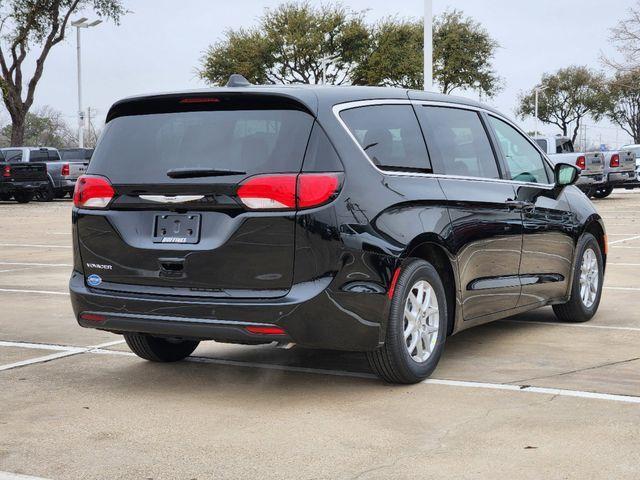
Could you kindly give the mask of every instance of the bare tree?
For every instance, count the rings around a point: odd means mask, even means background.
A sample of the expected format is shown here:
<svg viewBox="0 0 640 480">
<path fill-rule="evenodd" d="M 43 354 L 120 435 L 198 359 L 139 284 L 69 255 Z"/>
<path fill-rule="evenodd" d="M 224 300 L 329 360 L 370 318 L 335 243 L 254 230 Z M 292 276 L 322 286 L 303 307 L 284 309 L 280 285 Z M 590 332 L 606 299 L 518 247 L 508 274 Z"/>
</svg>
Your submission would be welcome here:
<svg viewBox="0 0 640 480">
<path fill-rule="evenodd" d="M 82 9 L 92 9 L 99 17 L 111 19 L 117 23 L 125 11 L 121 0 L 0 0 L 0 86 L 3 100 L 12 120 L 11 145 L 21 145 L 24 141 L 26 116 L 33 104 L 37 85 L 43 75 L 45 63 L 52 48 L 64 39 L 71 16 Z M 29 58 L 35 58 L 35 67 L 30 78 L 25 78 L 24 72 L 25 62 Z"/>
<path fill-rule="evenodd" d="M 622 56 L 622 62 L 612 58 L 604 57 L 602 62 L 618 71 L 630 71 L 640 69 L 640 0 L 635 5 L 627 10 L 627 17 L 611 30 L 610 40 L 616 49 Z"/>
</svg>

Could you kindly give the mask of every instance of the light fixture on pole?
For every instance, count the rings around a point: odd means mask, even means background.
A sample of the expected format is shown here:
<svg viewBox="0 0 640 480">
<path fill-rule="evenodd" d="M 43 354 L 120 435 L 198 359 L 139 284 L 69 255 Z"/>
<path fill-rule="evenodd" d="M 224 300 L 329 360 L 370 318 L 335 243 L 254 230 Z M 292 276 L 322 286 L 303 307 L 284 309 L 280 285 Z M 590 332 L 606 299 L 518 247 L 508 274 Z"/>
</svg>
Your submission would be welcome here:
<svg viewBox="0 0 640 480">
<path fill-rule="evenodd" d="M 424 87 L 425 91 L 431 91 L 433 88 L 433 0 L 425 0 L 424 25 Z"/>
<path fill-rule="evenodd" d="M 340 55 L 335 55 L 331 56 L 327 56 L 320 59 L 320 62 L 322 74 L 321 84 L 326 86 L 327 82 L 328 68 L 334 62 L 341 60 Z"/>
<path fill-rule="evenodd" d="M 535 97 L 535 131 L 534 135 L 538 137 L 539 131 L 538 133 L 539 123 L 539 94 L 545 90 L 546 90 L 546 87 L 536 87 L 535 89 L 534 87 Z"/>
<path fill-rule="evenodd" d="M 79 148 L 84 148 L 84 113 L 82 103 L 82 80 L 81 57 L 81 28 L 87 28 L 94 27 L 102 23 L 102 20 L 96 20 L 91 22 L 90 23 L 86 17 L 81 18 L 71 22 L 71 26 L 76 27 L 77 33 L 77 69 L 78 91 L 78 138 Z"/>
</svg>

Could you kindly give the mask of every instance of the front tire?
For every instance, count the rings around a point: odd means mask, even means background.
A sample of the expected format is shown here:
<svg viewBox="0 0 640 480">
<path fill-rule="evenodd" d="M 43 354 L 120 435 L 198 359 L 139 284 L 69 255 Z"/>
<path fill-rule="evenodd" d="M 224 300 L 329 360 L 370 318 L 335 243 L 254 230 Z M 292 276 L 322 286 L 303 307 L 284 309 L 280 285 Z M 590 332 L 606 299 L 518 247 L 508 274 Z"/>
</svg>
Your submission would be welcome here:
<svg viewBox="0 0 640 480">
<path fill-rule="evenodd" d="M 417 383 L 429 377 L 435 369 L 442 355 L 447 333 L 447 298 L 441 278 L 435 268 L 428 262 L 417 259 L 411 259 L 403 267 L 397 282 L 392 300 L 384 346 L 366 354 L 372 370 L 387 383 L 408 384 Z"/>
<path fill-rule="evenodd" d="M 601 298 L 604 276 L 602 252 L 594 235 L 587 233 L 580 238 L 576 251 L 577 253 L 570 299 L 567 303 L 553 306 L 554 313 L 560 321 L 571 323 L 582 323 L 591 320 L 597 312 Z"/>
<path fill-rule="evenodd" d="M 171 340 L 138 333 L 129 333 L 124 335 L 126 343 L 133 352 L 139 357 L 149 361 L 166 363 L 169 362 L 176 362 L 184 359 L 191 355 L 200 343 L 198 341 L 178 340 Z"/>
<path fill-rule="evenodd" d="M 613 193 L 613 188 L 611 187 L 605 187 L 607 188 L 602 188 L 595 191 L 593 195 L 594 197 L 598 199 L 602 199 L 606 198 L 611 195 L 612 191 Z"/>
</svg>

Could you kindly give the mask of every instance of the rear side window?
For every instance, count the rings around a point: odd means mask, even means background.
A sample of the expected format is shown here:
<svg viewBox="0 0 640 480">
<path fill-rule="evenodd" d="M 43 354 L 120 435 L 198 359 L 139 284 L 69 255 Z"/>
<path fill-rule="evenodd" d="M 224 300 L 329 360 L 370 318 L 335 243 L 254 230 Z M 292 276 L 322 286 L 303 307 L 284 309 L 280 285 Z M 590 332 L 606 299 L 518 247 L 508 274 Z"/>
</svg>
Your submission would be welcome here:
<svg viewBox="0 0 640 480">
<path fill-rule="evenodd" d="M 460 176 L 496 179 L 500 178 L 495 156 L 485 129 L 477 112 L 468 110 L 454 108 L 425 106 L 418 110 L 420 119 L 430 153 L 444 174 Z"/>
<path fill-rule="evenodd" d="M 422 134 L 413 109 L 411 105 L 378 105 L 351 109 L 342 112 L 341 117 L 373 163 L 381 169 L 401 171 L 416 171 L 431 172 L 431 165 Z"/>
<path fill-rule="evenodd" d="M 313 123 L 313 118 L 304 112 L 293 110 L 214 110 L 151 114 L 117 117 L 109 122 L 91 161 L 88 173 L 106 175 L 113 183 L 128 184 L 173 183 L 193 183 L 194 179 L 171 179 L 166 175 L 169 170 L 180 168 L 199 168 L 242 171 L 249 175 L 264 173 L 288 173 L 300 171 Z M 218 177 L 196 179 L 197 183 L 216 182 Z"/>
<path fill-rule="evenodd" d="M 548 144 L 547 140 L 543 139 L 536 139 L 535 142 L 540 146 L 543 151 L 548 152 Z"/>
<path fill-rule="evenodd" d="M 525 137 L 509 124 L 493 116 L 489 116 L 490 121 L 495 133 L 506 162 L 510 179 L 516 181 L 548 184 L 549 180 L 545 163 L 541 155 L 538 151 Z"/>
<path fill-rule="evenodd" d="M 313 128 L 305 156 L 303 172 L 338 172 L 343 171 L 343 166 L 334 148 L 323 129 L 316 123 Z"/>
</svg>

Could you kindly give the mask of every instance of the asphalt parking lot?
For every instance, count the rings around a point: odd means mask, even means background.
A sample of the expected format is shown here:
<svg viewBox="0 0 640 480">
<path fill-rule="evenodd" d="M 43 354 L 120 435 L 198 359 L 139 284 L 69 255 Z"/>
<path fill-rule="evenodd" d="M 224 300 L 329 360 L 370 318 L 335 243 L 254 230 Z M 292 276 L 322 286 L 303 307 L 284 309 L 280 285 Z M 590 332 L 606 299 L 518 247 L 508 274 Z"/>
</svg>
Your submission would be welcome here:
<svg viewBox="0 0 640 480">
<path fill-rule="evenodd" d="M 229 479 L 252 478 L 304 479 L 445 478 L 521 478 L 541 479 L 640 478 L 640 193 L 619 192 L 595 204 L 606 221 L 610 246 L 604 296 L 597 318 L 585 325 L 557 324 L 549 308 L 467 331 L 449 340 L 443 360 L 430 381 L 412 387 L 390 387 L 374 379 L 362 355 L 203 343 L 190 361 L 168 365 L 151 364 L 134 357 L 117 335 L 78 328 L 69 303 L 67 285 L 71 265 L 70 200 L 23 205 L 0 203 L 0 479 L 20 478 L 2 471 L 50 479 Z"/>
</svg>

